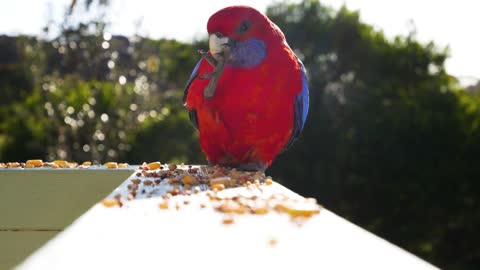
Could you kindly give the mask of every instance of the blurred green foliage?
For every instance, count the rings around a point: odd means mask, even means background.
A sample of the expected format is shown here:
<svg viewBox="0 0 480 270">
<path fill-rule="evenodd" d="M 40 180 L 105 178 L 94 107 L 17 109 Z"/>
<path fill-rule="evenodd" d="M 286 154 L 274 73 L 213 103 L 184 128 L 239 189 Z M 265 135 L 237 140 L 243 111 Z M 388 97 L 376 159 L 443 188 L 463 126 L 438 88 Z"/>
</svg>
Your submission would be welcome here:
<svg viewBox="0 0 480 270">
<path fill-rule="evenodd" d="M 284 32 L 290 45 L 302 59 L 307 68 L 311 93 L 310 111 L 304 132 L 292 148 L 278 158 L 268 172 L 281 182 L 300 194 L 317 198 L 319 202 L 340 215 L 433 263 L 447 269 L 477 269 L 480 265 L 479 235 L 476 228 L 480 225 L 480 167 L 476 164 L 480 146 L 480 96 L 477 90 L 463 90 L 454 78 L 446 73 L 444 63 L 449 51 L 435 47 L 434 43 L 422 44 L 416 41 L 414 33 L 391 40 L 359 20 L 359 14 L 345 9 L 333 10 L 314 1 L 306 0 L 298 4 L 278 3 L 268 9 L 267 14 Z M 75 9 L 71 8 L 60 28 L 62 32 L 53 40 L 31 37 L 0 37 L 0 161 L 23 160 L 31 158 L 106 161 L 111 160 L 135 163 L 154 160 L 199 163 L 206 162 L 198 147 L 198 136 L 189 121 L 181 100 L 184 85 L 198 58 L 196 49 L 207 49 L 206 43 L 185 44 L 174 40 L 153 40 L 136 36 L 130 37 L 112 36 L 106 30 L 102 15 L 74 24 L 68 18 L 75 15 Z M 98 1 L 103 8 L 108 9 L 108 1 Z M 85 1 L 87 9 L 97 1 Z"/>
<path fill-rule="evenodd" d="M 469 94 L 458 86 L 456 80 L 447 74 L 444 67 L 447 51 L 436 48 L 433 43 L 419 44 L 413 35 L 387 40 L 382 33 L 359 21 L 359 14 L 343 8 L 335 12 L 315 1 L 305 1 L 297 5 L 279 4 L 269 8 L 268 14 L 285 33 L 292 47 L 300 52 L 310 76 L 311 108 L 303 135 L 290 152 L 280 156 L 270 172 L 299 193 L 315 197 L 333 211 L 428 260 L 447 269 L 475 269 L 480 267 L 480 250 L 477 244 L 480 238 L 476 228 L 480 225 L 479 186 L 480 167 L 476 165 L 480 144 L 480 106 L 478 95 Z"/>
</svg>

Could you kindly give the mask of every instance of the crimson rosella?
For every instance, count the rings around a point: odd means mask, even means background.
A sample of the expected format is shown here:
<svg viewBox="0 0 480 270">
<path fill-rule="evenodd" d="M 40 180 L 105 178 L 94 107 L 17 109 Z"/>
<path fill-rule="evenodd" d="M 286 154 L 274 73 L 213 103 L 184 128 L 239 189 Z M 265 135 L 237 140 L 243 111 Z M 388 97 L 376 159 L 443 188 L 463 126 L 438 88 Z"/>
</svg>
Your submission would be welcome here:
<svg viewBox="0 0 480 270">
<path fill-rule="evenodd" d="M 199 131 L 200 145 L 210 164 L 214 164 L 246 170 L 264 170 L 269 167 L 277 155 L 292 144 L 302 131 L 307 117 L 309 104 L 309 93 L 304 66 L 289 46 L 282 31 L 267 17 L 253 8 L 246 6 L 231 6 L 218 11 L 209 18 L 207 26 L 209 37 L 209 52 L 204 54 L 196 66 L 186 85 L 184 93 L 184 102 L 187 107 L 191 121 Z"/>
</svg>

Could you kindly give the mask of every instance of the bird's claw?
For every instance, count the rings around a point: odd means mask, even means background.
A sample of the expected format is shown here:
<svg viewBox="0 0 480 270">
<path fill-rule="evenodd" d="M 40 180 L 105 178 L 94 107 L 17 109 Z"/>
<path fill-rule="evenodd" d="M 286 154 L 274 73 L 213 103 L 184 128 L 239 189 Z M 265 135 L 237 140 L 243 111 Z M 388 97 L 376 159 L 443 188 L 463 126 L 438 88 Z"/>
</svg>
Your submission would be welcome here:
<svg viewBox="0 0 480 270">
<path fill-rule="evenodd" d="M 225 64 L 226 59 L 224 53 L 217 54 L 213 56 L 202 50 L 197 50 L 207 62 L 214 67 L 213 72 L 204 74 L 198 77 L 201 79 L 210 79 L 210 80 L 204 90 L 204 97 L 208 99 L 213 97 L 220 77 L 223 72 Z"/>
</svg>

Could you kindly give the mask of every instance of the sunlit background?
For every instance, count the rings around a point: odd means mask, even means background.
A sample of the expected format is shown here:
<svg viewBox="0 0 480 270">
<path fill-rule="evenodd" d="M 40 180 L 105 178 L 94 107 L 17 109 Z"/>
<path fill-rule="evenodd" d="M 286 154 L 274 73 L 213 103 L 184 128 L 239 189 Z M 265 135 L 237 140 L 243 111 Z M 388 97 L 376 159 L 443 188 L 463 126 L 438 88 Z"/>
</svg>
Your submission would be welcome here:
<svg viewBox="0 0 480 270">
<path fill-rule="evenodd" d="M 183 88 L 199 57 L 196 49 L 207 49 L 205 26 L 210 14 L 229 4 L 248 4 L 264 12 L 284 31 L 290 45 L 304 62 L 309 74 L 310 110 L 304 132 L 291 148 L 277 158 L 267 172 L 282 184 L 303 195 L 314 197 L 323 205 L 345 218 L 444 269 L 480 269 L 480 168 L 478 164 L 480 149 L 480 57 L 478 27 L 479 1 L 470 0 L 420 1 L 416 0 L 388 1 L 361 0 L 245 1 L 50 0 L 0 0 L 0 162 L 19 161 L 36 158 L 47 160 L 62 159 L 80 162 L 88 160 L 98 163 L 114 161 L 136 164 L 146 161 L 206 163 L 198 144 L 198 134 L 191 124 L 182 101 Z"/>
<path fill-rule="evenodd" d="M 353 10 L 360 10 L 362 20 L 374 26 L 391 38 L 397 35 L 407 35 L 412 29 L 416 29 L 418 41 L 427 42 L 433 40 L 437 45 L 450 48 L 450 57 L 446 62 L 447 71 L 461 80 L 462 84 L 467 85 L 475 83 L 480 77 L 480 69 L 478 65 L 480 58 L 478 27 L 477 16 L 480 9 L 480 2 L 472 0 L 454 0 L 438 1 L 432 0 L 418 1 L 414 0 L 392 1 L 364 0 L 326 0 L 321 2 L 337 9 L 344 5 Z M 114 34 L 130 35 L 139 34 L 153 38 L 171 38 L 188 41 L 204 37 L 206 23 L 210 14 L 223 7 L 229 5 L 240 4 L 252 6 L 259 10 L 265 11 L 267 6 L 276 1 L 247 1 L 221 0 L 204 2 L 200 1 L 180 0 L 164 2 L 160 1 L 142 0 L 133 1 L 125 0 L 112 0 L 105 19 L 110 23 L 106 30 Z M 42 29 L 47 21 L 62 22 L 66 8 L 71 4 L 71 0 L 23 0 L 11 1 L 3 0 L 2 7 L 0 11 L 0 33 L 7 34 L 29 34 L 38 35 L 42 33 Z"/>
</svg>

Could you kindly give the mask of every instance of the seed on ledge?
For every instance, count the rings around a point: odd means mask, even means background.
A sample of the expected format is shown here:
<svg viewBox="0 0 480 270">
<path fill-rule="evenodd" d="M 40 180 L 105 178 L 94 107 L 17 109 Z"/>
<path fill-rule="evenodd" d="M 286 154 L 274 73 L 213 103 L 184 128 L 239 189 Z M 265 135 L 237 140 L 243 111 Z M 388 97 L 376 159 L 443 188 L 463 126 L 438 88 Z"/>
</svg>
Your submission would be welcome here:
<svg viewBox="0 0 480 270">
<path fill-rule="evenodd" d="M 69 167 L 69 163 L 67 161 L 63 160 L 54 160 L 53 163 L 59 167 L 62 168 L 67 168 Z"/>
<path fill-rule="evenodd" d="M 195 174 L 199 173 L 198 172 L 198 168 L 189 168 L 188 171 L 188 173 Z M 189 166 L 191 166 L 190 164 Z"/>
<path fill-rule="evenodd" d="M 231 217 L 225 217 L 224 219 L 223 217 L 222 224 L 229 225 L 234 223 L 234 219 Z"/>
<path fill-rule="evenodd" d="M 20 163 L 16 162 L 8 162 L 7 164 L 6 162 L 6 167 L 11 168 L 16 168 L 21 166 Z"/>
<path fill-rule="evenodd" d="M 155 170 L 160 169 L 161 165 L 161 163 L 159 162 L 150 162 L 152 163 L 148 163 L 147 166 L 149 170 Z"/>
<path fill-rule="evenodd" d="M 151 186 L 153 183 L 153 182 L 149 180 L 145 180 L 144 182 L 143 180 L 143 184 L 147 186 Z"/>
<path fill-rule="evenodd" d="M 138 185 L 140 182 L 141 184 L 141 180 L 139 179 L 132 179 L 131 182 Z"/>
<path fill-rule="evenodd" d="M 292 218 L 299 217 L 310 217 L 320 212 L 320 206 L 308 200 L 306 200 L 302 202 L 291 202 L 281 203 L 279 204 L 279 208 L 280 208 L 289 214 Z"/>
<path fill-rule="evenodd" d="M 233 182 L 231 178 L 229 177 L 218 177 L 210 180 L 210 186 L 212 186 L 212 187 L 219 184 L 223 184 L 225 186 L 232 186 Z"/>
<path fill-rule="evenodd" d="M 159 208 L 162 209 L 167 209 L 169 208 L 169 204 L 168 200 L 161 200 L 163 201 L 159 204 Z"/>
<path fill-rule="evenodd" d="M 221 184 L 216 184 L 212 186 L 213 191 L 214 190 L 221 191 L 225 189 L 225 185 L 220 183 Z"/>
<path fill-rule="evenodd" d="M 199 184 L 198 180 L 194 177 L 195 176 L 189 175 L 188 174 L 183 177 L 182 182 L 185 185 L 197 185 Z"/>
<path fill-rule="evenodd" d="M 104 164 L 104 166 L 111 169 L 114 168 L 118 168 L 118 166 L 117 162 L 108 162 Z"/>
<path fill-rule="evenodd" d="M 41 167 L 43 165 L 43 161 L 39 159 L 35 159 L 37 160 L 27 160 L 26 165 L 26 167 Z"/>
<path fill-rule="evenodd" d="M 176 168 L 177 170 L 177 165 L 173 163 L 172 163 L 168 165 L 169 170 L 174 171 Z"/>
<path fill-rule="evenodd" d="M 102 202 L 102 204 L 106 207 L 111 207 L 119 205 L 118 202 L 118 200 L 112 199 L 104 199 Z"/>
<path fill-rule="evenodd" d="M 272 237 L 268 240 L 268 244 L 271 248 L 272 247 L 276 246 L 278 242 L 277 239 L 276 239 Z"/>
</svg>

